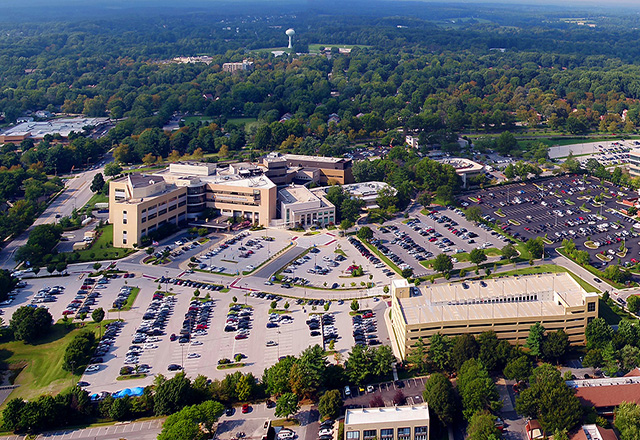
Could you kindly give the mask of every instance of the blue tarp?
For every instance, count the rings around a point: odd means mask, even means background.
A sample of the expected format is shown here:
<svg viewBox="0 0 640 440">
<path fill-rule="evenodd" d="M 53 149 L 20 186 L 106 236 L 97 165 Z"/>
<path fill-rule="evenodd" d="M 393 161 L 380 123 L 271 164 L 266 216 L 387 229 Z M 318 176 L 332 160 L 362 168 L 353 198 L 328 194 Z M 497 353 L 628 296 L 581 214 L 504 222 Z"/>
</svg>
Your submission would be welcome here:
<svg viewBox="0 0 640 440">
<path fill-rule="evenodd" d="M 139 396 L 143 395 L 144 391 L 144 388 L 142 387 L 136 387 L 131 389 L 131 396 Z"/>
<path fill-rule="evenodd" d="M 113 395 L 114 398 L 121 398 L 127 396 L 139 396 L 143 395 L 144 391 L 144 387 L 137 387 L 130 389 L 131 388 L 126 388 L 115 393 Z"/>
</svg>

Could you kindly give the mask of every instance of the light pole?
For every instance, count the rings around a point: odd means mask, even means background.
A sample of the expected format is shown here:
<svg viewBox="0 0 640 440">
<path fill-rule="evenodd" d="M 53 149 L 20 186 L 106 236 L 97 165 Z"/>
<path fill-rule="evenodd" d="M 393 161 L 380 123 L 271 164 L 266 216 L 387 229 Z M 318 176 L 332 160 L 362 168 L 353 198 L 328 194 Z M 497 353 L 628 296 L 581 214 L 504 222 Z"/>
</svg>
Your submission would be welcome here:
<svg viewBox="0 0 640 440">
<path fill-rule="evenodd" d="M 165 294 L 168 294 L 168 270 L 165 270 Z"/>
</svg>

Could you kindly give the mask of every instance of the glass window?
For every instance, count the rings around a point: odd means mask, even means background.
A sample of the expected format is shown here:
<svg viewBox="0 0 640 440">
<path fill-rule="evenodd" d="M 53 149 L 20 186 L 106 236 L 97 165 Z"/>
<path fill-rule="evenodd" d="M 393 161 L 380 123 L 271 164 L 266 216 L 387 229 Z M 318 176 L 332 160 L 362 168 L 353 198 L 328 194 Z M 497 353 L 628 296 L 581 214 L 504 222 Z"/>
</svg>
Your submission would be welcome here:
<svg viewBox="0 0 640 440">
<path fill-rule="evenodd" d="M 594 312 L 596 310 L 596 306 L 595 302 L 589 302 L 588 305 L 588 312 Z"/>
<path fill-rule="evenodd" d="M 358 440 L 360 436 L 360 432 L 358 431 L 348 431 L 346 434 L 346 438 L 350 440 Z"/>
<path fill-rule="evenodd" d="M 428 427 L 426 426 L 418 426 L 420 427 L 415 427 L 415 433 L 414 440 L 427 440 L 428 438 Z"/>
<path fill-rule="evenodd" d="M 381 429 L 380 431 L 380 435 L 381 439 L 392 439 L 394 435 L 394 431 L 393 428 L 389 428 L 391 429 Z"/>
<path fill-rule="evenodd" d="M 363 433 L 363 438 L 364 440 L 368 440 L 376 438 L 377 433 L 376 430 L 364 430 Z"/>
<path fill-rule="evenodd" d="M 411 428 L 407 427 L 405 428 L 398 428 L 398 440 L 409 440 L 411 436 Z"/>
</svg>

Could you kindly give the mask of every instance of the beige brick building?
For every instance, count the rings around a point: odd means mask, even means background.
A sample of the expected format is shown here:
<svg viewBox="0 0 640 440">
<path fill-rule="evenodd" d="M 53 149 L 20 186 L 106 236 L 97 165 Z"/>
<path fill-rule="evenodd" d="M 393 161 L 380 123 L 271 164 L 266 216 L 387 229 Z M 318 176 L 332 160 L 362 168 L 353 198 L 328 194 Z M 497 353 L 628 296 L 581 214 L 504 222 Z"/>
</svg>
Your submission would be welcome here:
<svg viewBox="0 0 640 440">
<path fill-rule="evenodd" d="M 467 333 L 478 335 L 486 331 L 494 330 L 499 338 L 508 340 L 512 344 L 524 344 L 532 325 L 539 321 L 548 331 L 564 330 L 568 335 L 571 344 L 584 344 L 586 324 L 598 316 L 598 294 L 586 292 L 568 273 L 550 274 L 499 278 L 473 282 L 427 285 L 419 289 L 412 286 L 405 280 L 393 280 L 391 287 L 391 322 L 392 332 L 400 354 L 403 359 L 421 336 L 426 344 L 434 333 L 451 336 Z"/>
<path fill-rule="evenodd" d="M 424 404 L 412 406 L 401 406 L 374 408 L 347 409 L 345 416 L 344 427 L 345 438 L 340 440 L 429 440 L 429 433 L 430 421 L 428 405 Z"/>
<path fill-rule="evenodd" d="M 113 226 L 113 247 L 133 248 L 135 244 L 139 244 L 141 238 L 156 230 L 165 223 L 179 224 L 186 221 L 187 206 L 187 189 L 168 184 L 165 180 L 158 176 L 130 175 L 111 181 L 109 185 L 109 221 Z"/>
<path fill-rule="evenodd" d="M 200 216 L 206 208 L 218 209 L 223 216 L 239 217 L 267 227 L 276 216 L 277 186 L 260 172 L 256 175 L 250 170 L 233 167 L 218 169 L 215 164 L 193 163 L 174 163 L 167 168 L 152 175 L 132 174 L 110 182 L 109 197 L 109 220 L 114 226 L 114 247 L 132 248 L 134 244 L 140 243 L 140 238 L 149 234 L 167 222 L 181 224 Z"/>
</svg>

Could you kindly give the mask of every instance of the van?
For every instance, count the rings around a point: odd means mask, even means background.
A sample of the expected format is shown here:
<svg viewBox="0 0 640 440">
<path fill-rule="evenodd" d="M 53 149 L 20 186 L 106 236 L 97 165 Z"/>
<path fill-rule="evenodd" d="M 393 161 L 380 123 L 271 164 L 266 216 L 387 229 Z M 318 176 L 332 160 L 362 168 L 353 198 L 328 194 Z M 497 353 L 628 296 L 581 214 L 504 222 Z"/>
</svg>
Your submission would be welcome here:
<svg viewBox="0 0 640 440">
<path fill-rule="evenodd" d="M 349 386 L 345 386 L 344 388 L 344 392 L 345 396 L 350 397 L 351 395 L 351 391 Z"/>
</svg>

